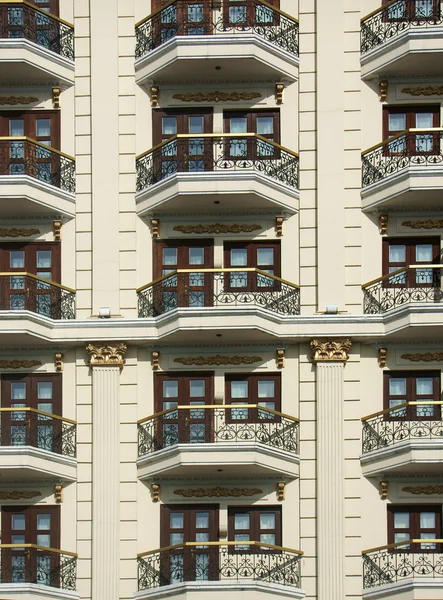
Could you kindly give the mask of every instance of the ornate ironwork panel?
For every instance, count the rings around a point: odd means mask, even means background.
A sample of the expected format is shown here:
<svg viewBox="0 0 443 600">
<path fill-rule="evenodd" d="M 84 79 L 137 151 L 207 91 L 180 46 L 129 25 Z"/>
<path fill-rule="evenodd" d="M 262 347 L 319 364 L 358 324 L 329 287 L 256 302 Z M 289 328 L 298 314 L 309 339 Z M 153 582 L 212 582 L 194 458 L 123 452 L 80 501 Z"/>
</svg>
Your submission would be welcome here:
<svg viewBox="0 0 443 600">
<path fill-rule="evenodd" d="M 300 582 L 300 554 L 281 548 L 264 544 L 257 546 L 244 542 L 236 546 L 221 543 L 205 546 L 185 545 L 157 551 L 138 558 L 138 591 L 153 589 L 175 583 L 190 581 L 256 581 L 272 583 L 292 587 L 298 587 Z"/>
<path fill-rule="evenodd" d="M 206 10 L 203 4 L 197 5 L 186 0 L 178 0 L 149 17 L 136 27 L 136 47 L 135 54 L 136 58 L 140 58 L 176 36 L 197 36 L 221 33 L 254 33 L 273 45 L 278 47 L 296 56 L 299 56 L 299 25 L 297 21 L 266 4 L 256 0 L 247 0 L 237 7 L 228 7 L 220 13 L 210 9 Z"/>
<path fill-rule="evenodd" d="M 44 11 L 38 9 L 29 4 L 20 3 L 16 3 L 12 1 L 5 4 L 0 4 L 0 38 L 24 38 L 41 46 L 63 57 L 74 60 L 74 28 L 54 17 L 50 14 Z"/>
<path fill-rule="evenodd" d="M 441 11 L 440 1 L 424 2 L 417 0 L 398 0 L 397 2 L 391 3 L 362 21 L 361 26 L 361 52 L 365 53 L 380 46 L 393 38 L 395 38 L 406 30 L 418 28 L 429 28 L 436 25 L 440 25 L 443 21 Z"/>
<path fill-rule="evenodd" d="M 173 409 L 138 424 L 138 455 L 142 456 L 179 443 L 187 444 L 198 443 L 210 443 L 214 444 L 252 442 L 257 442 L 267 446 L 295 454 L 299 452 L 299 422 L 265 408 L 252 405 L 247 408 L 229 408 L 213 407 L 202 409 L 197 408 L 187 409 Z M 250 418 L 253 413 L 255 418 Z"/>
</svg>

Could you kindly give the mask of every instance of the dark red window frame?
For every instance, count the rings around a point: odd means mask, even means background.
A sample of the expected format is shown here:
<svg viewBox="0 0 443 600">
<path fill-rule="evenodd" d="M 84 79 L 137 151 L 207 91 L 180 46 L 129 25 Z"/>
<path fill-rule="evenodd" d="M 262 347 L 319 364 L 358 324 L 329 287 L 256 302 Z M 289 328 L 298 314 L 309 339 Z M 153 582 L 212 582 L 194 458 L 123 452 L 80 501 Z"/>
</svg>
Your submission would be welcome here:
<svg viewBox="0 0 443 600">
<path fill-rule="evenodd" d="M 430 533 L 435 534 L 435 539 L 442 539 L 442 505 L 421 504 L 407 505 L 396 505 L 395 504 L 387 506 L 388 514 L 388 544 L 395 544 L 395 532 L 408 532 L 411 539 L 421 539 L 421 533 L 425 534 Z M 395 529 L 394 524 L 394 512 L 410 513 L 409 529 L 403 528 L 399 529 Z M 435 528 L 425 529 L 420 528 L 420 513 L 425 512 L 435 512 Z M 426 553 L 441 552 L 441 544 L 436 543 L 434 549 L 430 548 L 421 548 L 421 544 L 412 544 L 408 550 L 409 552 L 421 552 Z M 403 547 L 399 546 L 397 551 L 401 552 Z M 396 551 L 395 548 L 390 551 Z"/>
<path fill-rule="evenodd" d="M 420 377 L 428 377 L 433 379 L 433 388 L 432 401 L 438 402 L 441 398 L 441 375 L 440 371 L 428 371 L 424 370 L 420 371 L 384 371 L 384 409 L 390 408 L 390 399 L 400 400 L 404 403 L 408 402 L 423 401 L 422 397 L 416 394 L 416 379 Z M 420 415 L 420 406 L 410 406 L 400 410 L 391 412 L 386 415 L 386 420 L 403 420 L 407 421 L 412 420 L 441 420 L 441 406 L 437 405 L 433 405 L 433 415 Z M 389 381 L 396 378 L 406 378 L 406 394 L 404 396 L 391 396 L 389 392 Z M 426 400 L 430 397 L 426 395 Z"/>
</svg>

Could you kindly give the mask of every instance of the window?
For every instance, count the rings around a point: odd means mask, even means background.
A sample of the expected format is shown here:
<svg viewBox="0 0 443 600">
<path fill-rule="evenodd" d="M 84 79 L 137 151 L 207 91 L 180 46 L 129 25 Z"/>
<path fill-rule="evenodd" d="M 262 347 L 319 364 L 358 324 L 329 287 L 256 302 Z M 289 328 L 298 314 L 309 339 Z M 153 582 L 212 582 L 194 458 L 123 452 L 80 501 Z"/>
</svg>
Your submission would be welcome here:
<svg viewBox="0 0 443 600">
<path fill-rule="evenodd" d="M 281 408 L 281 399 L 280 374 L 227 374 L 225 377 L 225 403 L 229 405 L 243 405 L 252 404 L 261 406 L 274 411 L 280 412 Z M 266 421 L 277 422 L 278 416 L 265 410 L 244 408 L 231 409 L 226 416 L 228 422 L 264 422 Z"/>
<path fill-rule="evenodd" d="M 387 420 L 439 420 L 441 417 L 441 409 L 439 405 L 426 404 L 426 402 L 438 402 L 441 396 L 440 375 L 439 371 L 424 371 L 409 372 L 405 371 L 393 372 L 389 371 L 384 373 L 384 405 L 385 409 L 391 408 L 410 402 L 423 402 L 423 404 L 405 407 L 391 412 L 386 415 Z"/>
<path fill-rule="evenodd" d="M 160 9 L 166 5 L 166 9 L 161 14 L 160 18 L 153 21 L 154 48 L 158 46 L 172 38 L 178 35 L 203 35 L 212 33 L 212 11 L 211 0 L 189 0 L 186 2 L 180 2 L 176 5 L 168 6 L 171 0 L 154 0 L 152 4 L 152 12 Z"/>
<path fill-rule="evenodd" d="M 193 373 L 163 373 L 155 375 L 154 382 L 155 409 L 156 413 L 175 408 L 179 405 L 197 407 L 189 410 L 174 410 L 164 415 L 158 422 L 155 433 L 158 449 L 179 443 L 209 443 L 212 438 L 212 429 L 211 425 L 213 417 L 212 411 L 197 408 L 202 405 L 212 405 L 214 400 L 213 381 L 213 372 Z"/>
<path fill-rule="evenodd" d="M 432 540 L 433 539 L 441 539 L 442 535 L 441 521 L 442 505 L 392 505 L 388 507 L 388 543 L 391 544 L 416 539 Z M 407 544 L 400 546 L 399 550 L 408 549 L 413 552 L 430 552 L 438 550 L 438 544 L 427 541 L 427 542 L 415 544 Z"/>
<path fill-rule="evenodd" d="M 62 416 L 62 380 L 60 374 L 46 374 L 42 375 L 2 375 L 1 385 L 2 403 L 2 408 L 12 409 L 16 410 L 1 412 L 1 446 L 31 446 L 53 452 L 61 453 L 61 421 L 46 415 L 20 410 L 24 408 L 31 408 L 48 414 Z"/>
<path fill-rule="evenodd" d="M 386 20 L 391 21 L 416 21 L 420 22 L 432 19 L 440 15 L 440 0 L 398 0 L 398 1 L 390 5 L 387 11 Z M 392 0 L 383 0 L 382 5 L 390 4 Z"/>
<path fill-rule="evenodd" d="M 238 134 L 239 138 L 230 139 L 227 143 L 229 145 L 227 153 L 230 158 L 248 158 L 253 159 L 274 158 L 277 150 L 274 146 L 256 138 L 240 138 L 241 134 L 250 133 L 255 133 L 273 142 L 280 143 L 280 114 L 278 110 L 276 111 L 228 111 L 224 112 L 224 129 L 225 133 Z"/>
<path fill-rule="evenodd" d="M 417 128 L 422 129 L 432 129 L 440 126 L 440 106 L 431 106 L 421 105 L 419 106 L 387 106 L 383 107 L 383 139 L 385 140 L 397 135 L 405 130 Z M 427 134 L 417 134 L 411 133 L 408 137 L 404 136 L 400 136 L 387 147 L 390 154 L 401 153 L 415 154 L 424 153 L 434 153 L 440 150 L 440 143 L 439 136 L 431 133 Z"/>
<path fill-rule="evenodd" d="M 2 538 L 2 544 L 35 544 L 43 548 L 48 548 L 60 549 L 60 506 L 2 506 L 1 510 Z M 59 573 L 60 559 L 58 554 L 47 552 L 42 549 L 35 553 L 19 546 L 12 549 L 7 553 L 2 549 L 2 558 L 1 571 L 2 583 L 36 583 L 55 587 L 59 587 Z"/>
<path fill-rule="evenodd" d="M 278 281 L 262 274 L 250 271 L 241 271 L 241 267 L 257 269 L 280 278 L 280 242 L 275 242 L 271 243 L 267 242 L 226 242 L 224 245 L 224 264 L 225 268 L 239 269 L 227 275 L 230 279 L 225 282 L 226 289 L 233 291 L 240 291 L 244 290 L 253 291 L 266 291 L 278 288 Z"/>
<path fill-rule="evenodd" d="M 281 529 L 281 507 L 269 506 L 255 506 L 253 507 L 230 507 L 228 510 L 228 540 L 239 543 L 232 547 L 232 552 L 250 553 L 255 552 L 272 551 L 272 548 L 256 546 L 244 543 L 252 541 L 259 542 L 273 546 L 281 546 L 282 542 Z"/>
<path fill-rule="evenodd" d="M 440 238 L 387 238 L 383 239 L 383 276 L 411 265 L 431 265 L 440 263 Z M 440 274 L 438 269 L 422 268 L 402 272 L 387 279 L 385 283 L 386 287 L 439 287 Z"/>
<path fill-rule="evenodd" d="M 54 15 L 58 16 L 59 12 L 59 0 L 29 0 L 31 4 L 34 4 L 38 8 Z"/>
<path fill-rule="evenodd" d="M 246 0 L 224 0 L 224 6 L 223 11 L 225 27 L 230 27 L 234 26 L 238 28 L 243 28 L 247 29 L 255 25 L 259 26 L 274 25 L 279 25 L 279 15 L 270 8 L 264 5 Z M 280 0 L 266 0 L 268 5 L 278 9 L 280 6 Z"/>
</svg>

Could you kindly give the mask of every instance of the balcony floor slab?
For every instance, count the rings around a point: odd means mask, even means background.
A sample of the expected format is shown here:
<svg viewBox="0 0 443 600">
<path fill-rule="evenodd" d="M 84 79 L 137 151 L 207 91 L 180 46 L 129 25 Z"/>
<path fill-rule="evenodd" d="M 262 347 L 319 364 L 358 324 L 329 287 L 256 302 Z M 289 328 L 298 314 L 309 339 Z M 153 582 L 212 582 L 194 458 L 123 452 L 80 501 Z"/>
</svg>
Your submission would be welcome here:
<svg viewBox="0 0 443 600">
<path fill-rule="evenodd" d="M 70 219 L 74 217 L 75 211 L 75 194 L 65 191 L 34 178 L 27 175 L 0 175 L 0 216 L 39 216 L 62 215 Z"/>
<path fill-rule="evenodd" d="M 400 474 L 405 475 L 412 475 L 417 474 L 432 475 L 441 473 L 443 462 L 443 439 L 441 440 L 423 440 L 405 441 L 389 447 L 370 452 L 360 457 L 363 474 L 367 477 L 391 476 Z"/>
<path fill-rule="evenodd" d="M 0 446 L 0 472 L 2 476 L 2 480 L 18 480 L 23 479 L 36 481 L 40 479 L 45 480 L 57 480 L 71 482 L 76 480 L 77 462 L 75 458 L 61 455 L 41 449 L 30 446 L 16 446 L 12 447 Z"/>
<path fill-rule="evenodd" d="M 443 596 L 443 577 L 439 580 L 423 578 L 418 579 L 406 579 L 402 581 L 386 585 L 364 590 L 362 596 L 362 600 L 380 600 L 384 599 L 391 600 L 435 600 Z"/>
<path fill-rule="evenodd" d="M 16 600 L 79 600 L 80 596 L 78 592 L 59 589 L 37 584 L 14 584 L 2 583 L 0 586 L 0 600 L 11 600 L 12 597 Z"/>
</svg>

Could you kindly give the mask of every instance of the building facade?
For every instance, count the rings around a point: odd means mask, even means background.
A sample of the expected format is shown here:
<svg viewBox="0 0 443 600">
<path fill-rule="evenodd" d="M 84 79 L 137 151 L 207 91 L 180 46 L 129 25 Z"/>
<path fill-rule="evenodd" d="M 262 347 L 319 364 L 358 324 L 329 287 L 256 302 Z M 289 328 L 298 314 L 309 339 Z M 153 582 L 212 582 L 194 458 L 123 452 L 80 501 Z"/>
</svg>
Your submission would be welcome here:
<svg viewBox="0 0 443 600">
<path fill-rule="evenodd" d="M 319 600 L 367 599 L 434 600 L 443 597 L 443 430 L 441 393 L 443 360 L 442 292 L 443 172 L 443 2 L 429 0 L 0 0 L 0 433 L 0 600 L 120 600 L 139 599 L 215 600 L 222 594 L 245 600 L 284 598 Z"/>
</svg>

